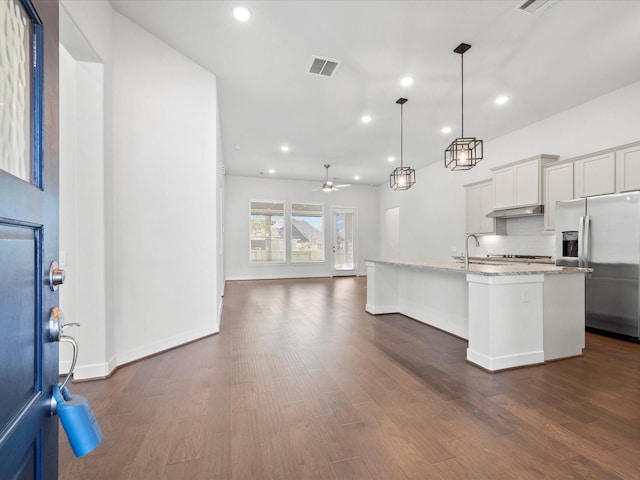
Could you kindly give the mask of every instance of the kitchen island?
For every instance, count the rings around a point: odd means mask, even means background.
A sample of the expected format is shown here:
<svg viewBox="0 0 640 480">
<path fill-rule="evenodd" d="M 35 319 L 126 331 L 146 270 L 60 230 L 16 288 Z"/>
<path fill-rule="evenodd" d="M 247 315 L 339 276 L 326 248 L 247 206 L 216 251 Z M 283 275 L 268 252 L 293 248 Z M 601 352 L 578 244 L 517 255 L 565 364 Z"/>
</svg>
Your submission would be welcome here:
<svg viewBox="0 0 640 480">
<path fill-rule="evenodd" d="M 591 269 L 557 266 L 546 264 L 501 264 L 471 263 L 467 271 L 462 262 L 452 260 L 432 259 L 414 261 L 389 259 L 385 260 L 367 260 L 367 296 L 366 311 L 373 314 L 399 313 L 468 340 L 467 360 L 489 372 L 542 363 L 546 361 L 581 355 L 584 347 L 585 294 L 584 277 Z"/>
</svg>

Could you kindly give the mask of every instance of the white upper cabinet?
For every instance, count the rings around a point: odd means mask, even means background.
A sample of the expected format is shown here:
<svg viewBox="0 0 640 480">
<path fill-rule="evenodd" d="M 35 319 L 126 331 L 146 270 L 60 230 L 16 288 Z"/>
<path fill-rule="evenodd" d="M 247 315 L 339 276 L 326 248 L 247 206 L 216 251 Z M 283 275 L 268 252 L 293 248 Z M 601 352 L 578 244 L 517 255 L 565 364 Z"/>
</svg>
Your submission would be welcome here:
<svg viewBox="0 0 640 480">
<path fill-rule="evenodd" d="M 466 219 L 465 230 L 467 234 L 489 234 L 504 233 L 504 221 L 500 219 L 487 218 L 486 215 L 493 210 L 493 187 L 491 179 L 466 185 Z"/>
<path fill-rule="evenodd" d="M 545 230 L 555 230 L 556 210 L 556 202 L 574 199 L 574 163 L 565 163 L 565 164 L 549 166 L 544 169 L 544 224 Z"/>
<path fill-rule="evenodd" d="M 616 192 L 623 192 L 635 190 L 640 190 L 640 146 L 637 146 L 617 151 L 615 155 L 616 159 Z"/>
<path fill-rule="evenodd" d="M 615 157 L 614 151 L 609 153 L 597 155 L 579 160 L 574 163 L 574 194 L 576 198 L 607 194 L 616 192 Z"/>
<path fill-rule="evenodd" d="M 494 205 L 494 209 L 502 209 L 525 206 L 538 205 L 542 203 L 542 179 L 541 181 L 542 167 L 546 164 L 557 160 L 558 156 L 552 155 L 539 155 L 534 157 L 500 167 L 491 169 L 493 173 Z"/>
</svg>

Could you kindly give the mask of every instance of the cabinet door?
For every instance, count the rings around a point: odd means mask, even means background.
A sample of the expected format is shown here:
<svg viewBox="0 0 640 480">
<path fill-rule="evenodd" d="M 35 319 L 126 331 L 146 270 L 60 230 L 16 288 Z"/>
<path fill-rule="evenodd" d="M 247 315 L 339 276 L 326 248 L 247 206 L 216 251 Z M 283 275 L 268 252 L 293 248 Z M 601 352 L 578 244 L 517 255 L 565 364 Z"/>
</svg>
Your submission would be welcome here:
<svg viewBox="0 0 640 480">
<path fill-rule="evenodd" d="M 513 206 L 515 197 L 514 190 L 514 167 L 508 167 L 504 169 L 495 171 L 493 176 L 494 208 L 498 209 L 503 208 L 508 208 Z"/>
<path fill-rule="evenodd" d="M 576 198 L 615 193 L 615 160 L 614 152 L 602 155 L 596 156 L 577 161 L 574 168 L 574 177 L 575 181 L 574 185 Z"/>
<path fill-rule="evenodd" d="M 616 192 L 622 192 L 636 190 L 640 190 L 640 146 L 637 146 L 616 152 Z"/>
<path fill-rule="evenodd" d="M 514 175 L 515 197 L 514 206 L 536 205 L 540 203 L 540 181 L 539 160 L 534 160 L 520 164 L 514 166 Z"/>
<path fill-rule="evenodd" d="M 555 230 L 556 212 L 556 202 L 573 199 L 574 173 L 574 166 L 572 162 L 567 164 L 546 168 L 544 174 L 544 203 L 545 207 L 544 216 L 544 222 L 545 230 Z"/>
<path fill-rule="evenodd" d="M 467 187 L 466 192 L 466 233 L 495 233 L 495 219 L 490 218 L 486 218 L 486 214 L 493 210 L 493 187 L 491 181 L 483 184 Z"/>
</svg>

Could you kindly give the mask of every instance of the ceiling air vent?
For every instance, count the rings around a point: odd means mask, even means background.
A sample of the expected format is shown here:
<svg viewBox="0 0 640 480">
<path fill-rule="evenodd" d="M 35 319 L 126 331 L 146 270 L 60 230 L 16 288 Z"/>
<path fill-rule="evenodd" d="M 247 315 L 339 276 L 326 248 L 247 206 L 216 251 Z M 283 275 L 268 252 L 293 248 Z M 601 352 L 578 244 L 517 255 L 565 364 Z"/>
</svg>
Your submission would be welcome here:
<svg viewBox="0 0 640 480">
<path fill-rule="evenodd" d="M 547 7 L 555 1 L 553 0 L 525 0 L 518 5 L 517 9 L 523 12 L 530 14 L 538 14 Z"/>
<path fill-rule="evenodd" d="M 334 76 L 338 68 L 342 62 L 341 60 L 325 57 L 316 56 L 314 55 L 308 65 L 307 69 L 307 73 L 311 75 L 315 75 L 330 78 Z"/>
</svg>

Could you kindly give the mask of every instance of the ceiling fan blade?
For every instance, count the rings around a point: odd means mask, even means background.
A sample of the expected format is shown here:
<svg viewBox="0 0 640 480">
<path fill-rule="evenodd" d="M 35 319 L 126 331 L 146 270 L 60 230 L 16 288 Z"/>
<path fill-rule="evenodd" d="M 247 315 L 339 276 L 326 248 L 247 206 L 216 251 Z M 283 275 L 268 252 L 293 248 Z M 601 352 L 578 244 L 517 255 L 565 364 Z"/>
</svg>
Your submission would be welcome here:
<svg viewBox="0 0 640 480">
<path fill-rule="evenodd" d="M 349 184 L 341 184 L 339 185 L 335 185 L 335 187 L 344 188 L 350 187 L 353 185 Z"/>
</svg>

